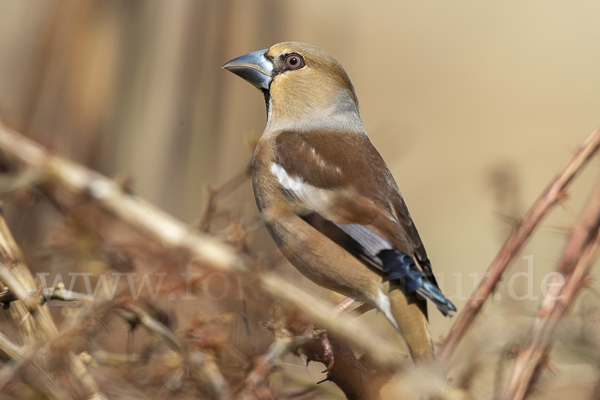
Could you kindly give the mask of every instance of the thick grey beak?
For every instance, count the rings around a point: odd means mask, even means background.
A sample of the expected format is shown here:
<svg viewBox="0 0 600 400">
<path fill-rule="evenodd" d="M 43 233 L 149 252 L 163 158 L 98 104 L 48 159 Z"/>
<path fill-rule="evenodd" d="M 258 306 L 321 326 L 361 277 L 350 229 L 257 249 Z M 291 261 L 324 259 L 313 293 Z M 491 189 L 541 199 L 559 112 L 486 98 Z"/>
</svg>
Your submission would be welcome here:
<svg viewBox="0 0 600 400">
<path fill-rule="evenodd" d="M 273 63 L 264 56 L 269 49 L 262 50 L 249 53 L 236 58 L 226 63 L 222 68 L 226 69 L 241 77 L 259 89 L 264 89 L 268 90 L 272 77 Z"/>
</svg>

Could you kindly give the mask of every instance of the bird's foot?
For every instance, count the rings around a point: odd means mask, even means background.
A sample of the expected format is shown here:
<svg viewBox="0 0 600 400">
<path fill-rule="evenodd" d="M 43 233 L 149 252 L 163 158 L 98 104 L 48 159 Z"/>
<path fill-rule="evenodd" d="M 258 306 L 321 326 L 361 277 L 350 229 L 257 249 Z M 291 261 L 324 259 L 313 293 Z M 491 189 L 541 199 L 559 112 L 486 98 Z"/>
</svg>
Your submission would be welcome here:
<svg viewBox="0 0 600 400">
<path fill-rule="evenodd" d="M 348 307 L 354 303 L 356 299 L 354 297 L 350 296 L 348 297 L 347 297 L 343 300 L 338 305 L 334 307 L 330 313 L 331 316 L 335 316 L 339 315 L 345 311 Z"/>
<path fill-rule="evenodd" d="M 331 370 L 334 364 L 335 359 L 334 358 L 334 354 L 333 349 L 331 343 L 330 343 L 326 333 L 321 334 L 321 345 L 323 348 L 324 357 L 327 366 L 325 371 L 322 372 L 327 372 Z"/>
<path fill-rule="evenodd" d="M 305 355 L 306 357 L 307 364 L 312 361 L 323 363 L 327 368 L 322 372 L 327 372 L 331 371 L 335 360 L 334 355 L 333 348 L 328 338 L 326 333 L 323 333 L 320 338 L 320 350 L 313 347 L 313 351 L 306 350 L 312 346 L 305 346 L 301 349 L 301 353 Z"/>
</svg>

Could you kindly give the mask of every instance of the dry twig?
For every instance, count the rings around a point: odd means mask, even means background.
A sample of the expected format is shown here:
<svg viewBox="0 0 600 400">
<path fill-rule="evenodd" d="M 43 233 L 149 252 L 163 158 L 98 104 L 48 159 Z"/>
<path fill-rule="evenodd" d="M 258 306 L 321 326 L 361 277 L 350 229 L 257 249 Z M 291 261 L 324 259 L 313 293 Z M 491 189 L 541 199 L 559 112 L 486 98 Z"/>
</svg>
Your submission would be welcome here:
<svg viewBox="0 0 600 400">
<path fill-rule="evenodd" d="M 593 262 L 599 244 L 598 239 L 600 224 L 600 180 L 585 209 L 574 228 L 559 262 L 556 272 L 565 278 L 565 285 L 549 285 L 549 293 L 543 300 L 532 328 L 530 342 L 524 349 L 520 351 L 513 365 L 504 396 L 504 400 L 520 400 L 525 398 L 531 386 L 540 374 L 542 365 L 548 356 L 551 345 L 551 337 L 560 319 L 571 307 L 578 293 L 585 285 L 589 270 Z"/>
<path fill-rule="evenodd" d="M 56 335 L 57 329 L 40 297 L 33 294 L 35 290 L 34 280 L 28 268 L 24 263 L 22 254 L 10 232 L 3 217 L 0 216 L 0 279 L 6 284 L 13 294 L 21 302 L 17 302 L 10 307 L 10 315 L 20 328 L 26 346 L 33 348 L 38 347 L 40 343 L 46 343 L 48 339 Z M 99 390 L 96 384 L 88 373 L 86 367 L 75 354 L 70 351 L 67 355 L 69 372 L 75 376 L 87 393 L 89 399 L 101 400 L 106 398 Z M 9 374 L 20 364 L 16 364 L 12 366 L 7 366 L 0 380 L 0 389 L 12 375 Z M 51 393 L 57 393 L 52 384 L 46 378 L 46 389 Z"/>
<path fill-rule="evenodd" d="M 264 354 L 254 361 L 254 367 L 246 378 L 243 391 L 238 398 L 246 400 L 257 398 L 273 397 L 269 387 L 265 384 L 270 374 L 276 367 L 284 356 L 290 352 L 306 355 L 307 362 L 316 361 L 323 363 L 327 368 L 327 380 L 336 384 L 344 393 L 348 399 L 378 399 L 380 389 L 398 369 L 397 365 L 387 368 L 375 362 L 366 354 L 359 359 L 346 343 L 335 339 L 330 339 L 322 328 L 315 328 L 313 324 L 306 325 L 303 321 L 290 318 L 294 313 L 277 303 L 270 308 L 271 321 L 266 326 L 273 333 L 275 340 Z"/>
<path fill-rule="evenodd" d="M 566 163 L 526 214 L 517 230 L 510 235 L 489 267 L 487 271 L 460 314 L 438 352 L 438 360 L 442 363 L 447 363 L 464 335 L 471 325 L 485 302 L 496 286 L 511 261 L 523 246 L 533 231 L 554 204 L 556 204 L 565 188 L 577 173 L 600 147 L 600 129 L 596 129 L 583 143 L 572 158 Z"/>
<path fill-rule="evenodd" d="M 115 310 L 119 315 L 133 326 L 140 325 L 150 332 L 160 337 L 167 343 L 170 348 L 183 356 L 185 363 L 199 379 L 202 384 L 201 390 L 212 398 L 223 400 L 231 398 L 229 386 L 216 364 L 213 358 L 197 350 L 190 348 L 180 341 L 170 329 L 150 316 L 147 312 L 140 308 L 130 304 L 127 304 Z"/>
<path fill-rule="evenodd" d="M 351 344 L 364 351 L 384 366 L 391 368 L 401 367 L 403 359 L 402 352 L 397 344 L 383 337 L 358 320 L 347 315 L 340 315 L 335 318 L 331 318 L 330 312 L 333 306 L 324 302 L 320 299 L 303 291 L 296 286 L 272 274 L 265 274 L 261 280 L 261 288 L 267 292 L 294 305 L 300 309 L 316 324 L 335 334 L 338 339 Z"/>
<path fill-rule="evenodd" d="M 238 398 L 243 399 L 253 399 L 256 393 L 261 387 L 267 379 L 270 374 L 285 355 L 294 351 L 321 336 L 324 331 L 320 329 L 315 329 L 308 332 L 296 335 L 285 327 L 283 327 L 273 332 L 275 337 L 274 341 L 263 355 L 257 358 L 254 363 L 254 367 L 247 376 L 245 380 L 244 393 Z"/>
<path fill-rule="evenodd" d="M 50 154 L 36 143 L 0 125 L 0 150 L 7 157 L 28 168 L 46 172 L 44 185 L 63 187 L 72 192 L 90 199 L 93 203 L 126 223 L 150 239 L 168 249 L 183 249 L 207 267 L 226 272 L 249 271 L 233 248 L 208 235 L 196 231 L 150 204 L 141 198 L 124 191 L 116 182 L 77 164 Z M 336 333 L 338 337 L 360 348 L 384 365 L 398 365 L 398 346 L 391 342 L 385 340 L 359 322 L 346 318 L 329 319 L 330 305 L 290 284 L 275 274 L 257 274 L 256 278 L 261 289 L 274 297 L 299 305 L 324 328 Z"/>
<path fill-rule="evenodd" d="M 136 230 L 167 248 L 188 250 L 192 257 L 214 269 L 229 272 L 239 270 L 243 267 L 241 261 L 231 249 L 214 238 L 197 232 L 193 233 L 191 228 L 137 196 L 126 191 L 116 182 L 68 160 L 51 155 L 39 145 L 20 135 L 0 125 L 0 150 L 8 157 L 27 167 L 44 172 L 46 178 L 44 183 L 50 186 L 57 184 L 76 194 L 84 195 L 100 207 L 131 226 Z"/>
</svg>

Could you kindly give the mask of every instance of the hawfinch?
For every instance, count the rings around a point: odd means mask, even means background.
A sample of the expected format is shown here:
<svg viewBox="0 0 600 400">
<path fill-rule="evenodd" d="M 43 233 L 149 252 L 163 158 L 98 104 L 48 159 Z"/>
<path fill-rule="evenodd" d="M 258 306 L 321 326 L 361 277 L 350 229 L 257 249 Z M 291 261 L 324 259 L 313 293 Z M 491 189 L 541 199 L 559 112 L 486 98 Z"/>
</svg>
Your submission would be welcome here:
<svg viewBox="0 0 600 400">
<path fill-rule="evenodd" d="M 263 92 L 267 106 L 266 127 L 256 147 L 252 162 L 252 182 L 257 205 L 271 236 L 283 253 L 300 272 L 317 284 L 373 306 L 381 312 L 402 335 L 414 360 L 429 360 L 434 357 L 427 319 L 426 300 L 430 300 L 444 315 L 451 316 L 456 307 L 442 294 L 435 280 L 427 254 L 396 183 L 380 154 L 371 143 L 361 121 L 357 97 L 350 79 L 339 62 L 326 52 L 310 45 L 294 42 L 284 42 L 267 49 L 246 54 L 228 62 L 222 67 L 245 79 Z"/>
</svg>

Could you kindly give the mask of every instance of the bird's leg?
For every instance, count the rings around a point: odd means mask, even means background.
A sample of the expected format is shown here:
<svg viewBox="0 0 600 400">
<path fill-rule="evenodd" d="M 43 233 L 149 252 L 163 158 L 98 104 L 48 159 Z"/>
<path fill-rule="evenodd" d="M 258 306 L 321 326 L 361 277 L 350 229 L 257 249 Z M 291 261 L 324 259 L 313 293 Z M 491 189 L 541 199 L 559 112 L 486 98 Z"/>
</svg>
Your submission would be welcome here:
<svg viewBox="0 0 600 400">
<path fill-rule="evenodd" d="M 324 372 L 330 371 L 333 366 L 334 362 L 334 357 L 333 348 L 328 338 L 326 333 L 321 334 L 321 344 L 323 351 L 324 361 L 326 361 L 327 368 Z M 355 302 L 356 302 L 356 298 L 352 296 L 349 296 L 344 299 L 337 305 L 331 310 L 330 315 L 333 317 L 340 315 L 345 311 Z M 360 315 L 374 308 L 370 305 L 365 303 L 355 309 L 358 313 Z"/>
<path fill-rule="evenodd" d="M 307 363 L 311 361 L 316 361 L 321 362 L 327 366 L 326 370 L 322 372 L 330 372 L 335 362 L 333 347 L 326 333 L 323 333 L 320 337 L 320 346 L 323 353 L 312 351 L 307 351 L 305 346 L 301 351 L 307 358 Z M 356 300 L 354 296 L 349 296 L 333 308 L 330 313 L 330 317 L 336 317 L 340 315 L 350 307 Z M 373 308 L 373 307 L 367 304 L 363 304 L 355 309 L 359 315 Z M 307 332 L 314 329 L 314 325 L 311 324 L 307 326 L 304 326 L 300 329 L 296 328 L 295 332 Z"/>
<path fill-rule="evenodd" d="M 324 372 L 330 371 L 333 366 L 334 362 L 334 355 L 332 346 L 328 338 L 326 333 L 321 334 L 321 345 L 323 350 L 323 354 L 324 362 L 328 366 Z M 351 305 L 355 302 L 355 297 L 349 296 L 332 309 L 330 313 L 331 316 L 334 317 L 339 315 L 343 312 Z"/>
<path fill-rule="evenodd" d="M 321 362 L 326 365 L 326 370 L 322 372 L 329 372 L 334 364 L 334 351 L 326 333 L 323 333 L 320 338 L 320 344 L 324 355 L 321 357 L 316 353 L 303 351 L 307 359 L 307 363 L 311 361 L 316 361 Z M 336 317 L 342 313 L 351 305 L 355 302 L 355 298 L 351 296 L 346 298 L 331 310 L 330 314 L 332 317 Z M 308 331 L 314 329 L 314 327 L 311 323 L 305 330 Z"/>
<path fill-rule="evenodd" d="M 297 353 L 306 355 L 307 366 L 310 361 L 315 361 L 320 362 L 326 365 L 326 370 L 322 372 L 329 372 L 332 368 L 334 364 L 334 354 L 332 345 L 329 340 L 325 331 L 320 336 L 320 338 L 314 341 L 319 341 L 319 349 L 316 348 L 311 346 L 302 346 Z M 311 323 L 308 327 L 307 331 L 313 330 L 314 327 Z M 311 348 L 312 347 L 312 350 L 307 350 Z"/>
<path fill-rule="evenodd" d="M 322 372 L 329 372 L 332 368 L 334 364 L 335 359 L 334 358 L 334 354 L 332 346 L 328 339 L 327 334 L 325 331 L 321 336 L 321 345 L 323 349 L 324 358 L 327 363 L 327 366 L 325 371 Z"/>
<path fill-rule="evenodd" d="M 343 312 L 351 305 L 357 300 L 352 296 L 348 296 L 344 300 L 334 307 L 330 313 L 330 315 L 334 317 L 341 314 Z"/>
<path fill-rule="evenodd" d="M 339 315 L 348 309 L 350 305 L 357 301 L 354 296 L 347 297 L 341 302 L 331 310 L 330 315 L 334 317 Z M 352 312 L 355 316 L 359 316 L 373 309 L 374 307 L 367 303 L 359 303 L 359 306 L 352 310 Z"/>
</svg>

